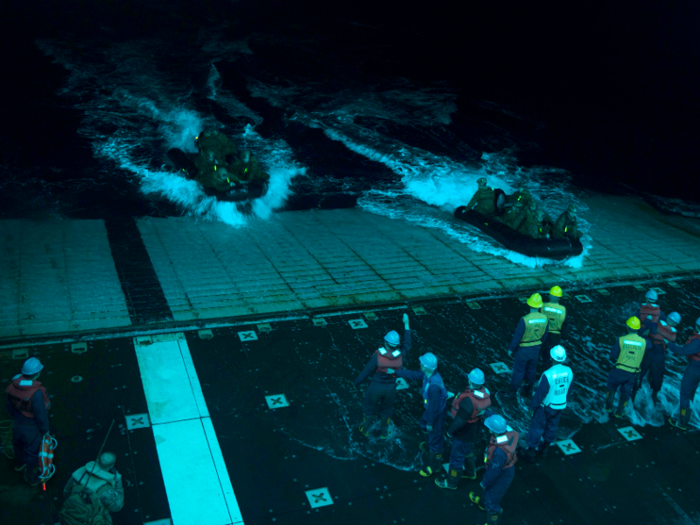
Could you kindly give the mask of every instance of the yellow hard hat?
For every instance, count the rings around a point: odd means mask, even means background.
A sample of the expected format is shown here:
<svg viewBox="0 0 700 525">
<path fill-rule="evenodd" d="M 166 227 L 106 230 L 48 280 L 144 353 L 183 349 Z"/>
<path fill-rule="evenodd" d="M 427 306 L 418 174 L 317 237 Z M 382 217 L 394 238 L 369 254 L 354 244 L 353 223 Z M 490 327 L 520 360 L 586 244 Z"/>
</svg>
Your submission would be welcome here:
<svg viewBox="0 0 700 525">
<path fill-rule="evenodd" d="M 563 294 L 562 288 L 558 286 L 555 286 L 550 289 L 549 293 L 552 297 L 553 296 L 561 298 Z"/>
<path fill-rule="evenodd" d="M 527 301 L 527 303 L 530 307 L 537 308 L 541 308 L 543 305 L 542 296 L 538 293 L 533 293 Z"/>
<path fill-rule="evenodd" d="M 639 318 L 635 316 L 633 316 L 628 319 L 626 323 L 628 327 L 634 330 L 638 330 L 641 328 L 641 324 Z"/>
</svg>

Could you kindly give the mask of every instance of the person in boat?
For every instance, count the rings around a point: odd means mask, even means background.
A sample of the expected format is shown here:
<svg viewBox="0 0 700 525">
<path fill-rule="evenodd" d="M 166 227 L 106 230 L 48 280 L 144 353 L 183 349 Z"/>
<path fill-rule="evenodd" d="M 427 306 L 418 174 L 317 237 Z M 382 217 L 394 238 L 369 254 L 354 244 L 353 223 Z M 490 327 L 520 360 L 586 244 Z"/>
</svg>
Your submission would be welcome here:
<svg viewBox="0 0 700 525">
<path fill-rule="evenodd" d="M 473 209 L 477 212 L 489 217 L 494 215 L 496 210 L 495 203 L 495 194 L 493 189 L 487 185 L 487 179 L 483 177 L 477 180 L 478 188 L 474 195 L 467 205 L 466 208 L 470 210 Z"/>
<path fill-rule="evenodd" d="M 227 169 L 227 165 L 219 162 L 216 153 L 210 150 L 202 150 L 195 160 L 194 163 L 197 169 L 197 173 L 195 176 L 195 180 L 200 183 L 203 187 L 213 189 L 221 192 L 230 190 L 232 186 L 235 186 L 239 181 L 235 175 Z"/>
<path fill-rule="evenodd" d="M 238 156 L 238 149 L 228 136 L 218 131 L 208 130 L 210 131 L 202 131 L 195 139 L 195 145 L 200 153 L 205 153 L 212 152 L 217 161 L 221 165 L 231 164 Z"/>
<path fill-rule="evenodd" d="M 194 162 L 197 169 L 195 180 L 200 183 L 203 187 L 213 189 L 220 192 L 227 191 L 240 182 L 235 173 L 231 168 L 231 164 L 236 162 L 238 155 L 238 150 L 233 142 L 224 134 L 218 131 L 202 131 L 195 139 L 195 144 L 199 152 Z"/>
<path fill-rule="evenodd" d="M 507 201 L 508 205 L 514 205 L 517 203 L 521 203 L 525 207 L 529 206 L 529 204 L 534 200 L 525 182 L 521 182 L 518 186 L 518 190 L 514 193 L 507 196 Z"/>
<path fill-rule="evenodd" d="M 233 174 L 238 181 L 243 182 L 247 182 L 260 181 L 267 182 L 270 178 L 269 174 L 263 171 L 256 158 L 247 151 L 244 151 L 234 162 L 229 165 L 229 172 Z"/>
<path fill-rule="evenodd" d="M 532 200 L 522 221 L 516 231 L 531 238 L 538 239 L 547 238 L 548 230 L 545 220 L 545 213 L 541 210 L 539 210 L 536 202 Z"/>
<path fill-rule="evenodd" d="M 521 201 L 516 201 L 513 205 L 508 208 L 502 218 L 499 218 L 503 224 L 515 230 L 519 229 L 518 228 L 525 219 L 526 215 L 526 211 L 524 206 Z"/>
<path fill-rule="evenodd" d="M 578 231 L 577 218 L 577 207 L 574 205 L 569 205 L 566 211 L 561 214 L 556 221 L 552 230 L 552 238 L 556 239 L 561 238 L 580 239 L 582 234 Z"/>
</svg>

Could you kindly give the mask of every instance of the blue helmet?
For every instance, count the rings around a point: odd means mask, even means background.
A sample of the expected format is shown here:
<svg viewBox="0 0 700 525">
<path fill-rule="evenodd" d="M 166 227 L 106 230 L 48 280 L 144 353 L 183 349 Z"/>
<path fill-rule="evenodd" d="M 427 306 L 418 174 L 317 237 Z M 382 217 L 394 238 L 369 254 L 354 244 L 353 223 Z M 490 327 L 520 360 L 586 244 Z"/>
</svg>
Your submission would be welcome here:
<svg viewBox="0 0 700 525">
<path fill-rule="evenodd" d="M 485 375 L 480 369 L 476 368 L 468 374 L 469 381 L 477 385 L 483 385 L 485 381 Z"/>
<path fill-rule="evenodd" d="M 499 415 L 492 415 L 485 420 L 484 425 L 496 434 L 502 434 L 507 431 L 507 427 L 505 419 Z"/>
<path fill-rule="evenodd" d="M 35 374 L 39 372 L 43 369 L 43 366 L 39 360 L 35 357 L 31 357 L 24 362 L 22 369 L 22 374 L 26 376 Z"/>
<path fill-rule="evenodd" d="M 426 368 L 433 370 L 437 369 L 438 363 L 436 356 L 433 353 L 429 352 L 419 358 L 420 363 Z"/>
<path fill-rule="evenodd" d="M 391 332 L 387 333 L 384 339 L 386 343 L 392 346 L 398 346 L 400 341 L 399 334 L 395 331 L 389 331 Z"/>
</svg>

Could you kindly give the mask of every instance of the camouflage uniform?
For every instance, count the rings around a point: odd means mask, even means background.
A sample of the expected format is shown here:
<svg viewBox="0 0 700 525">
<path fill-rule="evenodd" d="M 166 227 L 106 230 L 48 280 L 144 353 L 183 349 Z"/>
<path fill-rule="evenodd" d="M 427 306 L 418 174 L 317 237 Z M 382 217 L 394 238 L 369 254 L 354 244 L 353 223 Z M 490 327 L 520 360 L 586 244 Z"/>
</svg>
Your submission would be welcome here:
<svg viewBox="0 0 700 525">
<path fill-rule="evenodd" d="M 486 178 L 480 178 L 477 182 L 479 186 L 478 190 L 466 206 L 467 209 L 472 209 L 484 215 L 489 216 L 494 215 L 496 210 L 495 205 L 495 194 L 494 190 L 486 185 Z"/>
<path fill-rule="evenodd" d="M 534 200 L 530 192 L 524 185 L 520 185 L 519 190 L 512 194 L 507 196 L 507 203 L 512 203 L 521 202 L 526 210 L 530 204 Z"/>
<path fill-rule="evenodd" d="M 521 203 L 517 203 L 508 209 L 500 220 L 504 224 L 512 229 L 517 230 L 520 225 L 525 219 L 525 211 Z"/>
<path fill-rule="evenodd" d="M 197 147 L 205 156 L 211 151 L 217 161 L 220 165 L 227 165 L 227 156 L 233 156 L 235 160 L 238 155 L 238 150 L 233 142 L 227 136 L 220 132 L 216 131 L 204 131 L 199 134 L 196 140 Z"/>
<path fill-rule="evenodd" d="M 583 235 L 578 231 L 577 224 L 576 209 L 571 206 L 567 210 L 560 215 L 555 224 L 552 231 L 552 238 L 563 238 L 568 237 L 572 239 L 578 239 Z"/>
<path fill-rule="evenodd" d="M 245 162 L 246 154 L 242 159 L 240 158 L 230 165 L 230 171 L 237 179 L 237 180 L 249 182 L 254 181 L 268 181 L 271 176 L 262 170 L 257 160 L 254 156 L 250 156 L 248 162 Z"/>
<path fill-rule="evenodd" d="M 194 162 L 198 171 L 195 180 L 206 188 L 210 188 L 219 191 L 228 191 L 231 187 L 231 183 L 238 182 L 238 179 L 229 172 L 224 165 L 217 163 L 216 159 L 210 158 L 204 155 L 204 152 L 200 152 Z"/>
<path fill-rule="evenodd" d="M 530 211 L 525 218 L 517 230 L 520 233 L 535 239 L 546 238 L 548 231 L 543 221 L 544 219 L 544 213 L 538 210 L 533 213 L 531 208 Z"/>
</svg>

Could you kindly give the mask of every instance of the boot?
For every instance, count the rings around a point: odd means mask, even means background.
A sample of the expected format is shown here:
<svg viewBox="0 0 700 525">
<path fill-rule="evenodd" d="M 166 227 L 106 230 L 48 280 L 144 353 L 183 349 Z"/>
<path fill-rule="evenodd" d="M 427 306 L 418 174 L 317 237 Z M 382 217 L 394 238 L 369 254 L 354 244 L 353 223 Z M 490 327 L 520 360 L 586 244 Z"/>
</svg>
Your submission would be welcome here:
<svg viewBox="0 0 700 525">
<path fill-rule="evenodd" d="M 623 417 L 624 408 L 625 408 L 628 402 L 628 400 L 623 401 L 625 402 L 620 401 L 620 402 L 615 413 L 615 417 L 619 419 Z"/>
<path fill-rule="evenodd" d="M 536 450 L 537 449 L 528 447 L 524 452 L 522 457 L 525 461 L 530 463 L 534 463 L 536 459 Z"/>
<path fill-rule="evenodd" d="M 383 439 L 387 439 L 389 436 L 389 430 L 390 418 L 384 418 L 386 419 L 382 419 L 381 425 L 381 429 L 380 438 Z"/>
<path fill-rule="evenodd" d="M 449 475 L 442 479 L 443 480 L 437 479 L 435 481 L 436 485 L 441 488 L 456 490 L 458 487 L 459 480 L 461 477 L 461 471 L 453 469 L 450 469 Z"/>
<path fill-rule="evenodd" d="M 669 423 L 674 426 L 682 430 L 687 430 L 687 426 L 690 418 L 691 412 L 690 408 L 686 409 L 682 408 L 680 410 L 680 418 L 669 418 Z"/>
<path fill-rule="evenodd" d="M 551 445 L 551 442 L 544 441 L 540 446 L 538 450 L 539 450 L 542 459 L 544 459 L 547 457 L 548 451 Z"/>
<path fill-rule="evenodd" d="M 465 457 L 465 468 L 462 472 L 462 478 L 473 480 L 475 480 L 477 476 L 476 472 L 475 459 L 475 454 L 471 453 Z"/>
<path fill-rule="evenodd" d="M 487 524 L 485 525 L 496 525 L 499 523 L 501 515 L 502 515 L 502 511 L 497 512 L 499 513 L 487 512 Z"/>
<path fill-rule="evenodd" d="M 359 427 L 359 431 L 366 437 L 370 436 L 369 435 L 369 429 L 371 425 L 372 420 L 372 416 L 363 416 L 363 418 L 362 422 Z"/>
<path fill-rule="evenodd" d="M 659 403 L 658 396 L 658 390 L 653 390 L 652 393 L 651 397 L 654 405 L 655 406 Z"/>
<path fill-rule="evenodd" d="M 428 458 L 428 462 L 423 467 L 420 471 L 419 474 L 424 477 L 430 477 L 433 473 L 439 469 L 439 463 L 442 457 L 442 451 L 437 452 L 429 451 Z"/>
<path fill-rule="evenodd" d="M 527 397 L 531 396 L 532 390 L 532 384 L 530 383 L 525 383 L 521 388 L 521 392 L 522 396 Z"/>
<path fill-rule="evenodd" d="M 614 391 L 609 390 L 607 393 L 605 405 L 605 409 L 608 414 L 609 412 L 609 414 L 613 412 L 614 398 L 615 394 Z"/>
<path fill-rule="evenodd" d="M 469 499 L 470 499 L 472 503 L 476 504 L 480 509 L 485 511 L 486 509 L 484 505 L 484 498 L 480 496 L 479 496 L 474 492 L 470 492 L 469 495 Z"/>
<path fill-rule="evenodd" d="M 40 471 L 39 467 L 36 467 L 32 469 L 25 469 L 24 474 L 24 480 L 32 487 L 36 486 L 42 483 L 44 481 L 40 477 Z"/>
</svg>

